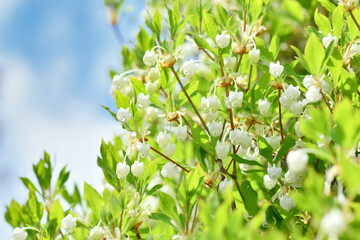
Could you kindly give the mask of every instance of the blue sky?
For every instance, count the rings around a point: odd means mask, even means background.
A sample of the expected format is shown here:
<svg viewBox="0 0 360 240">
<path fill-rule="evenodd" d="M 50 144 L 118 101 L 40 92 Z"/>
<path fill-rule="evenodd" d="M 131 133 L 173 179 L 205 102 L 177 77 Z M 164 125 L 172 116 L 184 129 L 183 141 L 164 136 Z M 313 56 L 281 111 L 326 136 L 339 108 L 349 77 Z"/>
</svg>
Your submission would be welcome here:
<svg viewBox="0 0 360 240">
<path fill-rule="evenodd" d="M 11 236 L 11 227 L 2 220 L 6 205 L 14 198 L 19 199 L 22 204 L 27 194 L 18 177 L 25 176 L 34 179 L 32 172 L 32 164 L 36 162 L 46 149 L 55 160 L 58 169 L 66 164 L 71 171 L 71 182 L 77 182 L 82 188 L 83 180 L 101 188 L 101 172 L 96 165 L 96 156 L 98 155 L 101 138 L 110 139 L 120 128 L 99 105 L 105 105 L 114 109 L 115 105 L 109 94 L 110 82 L 108 76 L 108 69 L 120 70 L 120 46 L 108 24 L 106 12 L 101 0 L 69 0 L 55 1 L 33 0 L 0 0 L 0 165 L 0 231 L 2 236 Z M 130 11 L 143 8 L 143 1 L 126 1 L 125 6 L 126 12 L 122 14 L 120 22 L 124 38 L 128 40 L 133 38 L 133 33 L 139 29 L 140 11 Z"/>
</svg>

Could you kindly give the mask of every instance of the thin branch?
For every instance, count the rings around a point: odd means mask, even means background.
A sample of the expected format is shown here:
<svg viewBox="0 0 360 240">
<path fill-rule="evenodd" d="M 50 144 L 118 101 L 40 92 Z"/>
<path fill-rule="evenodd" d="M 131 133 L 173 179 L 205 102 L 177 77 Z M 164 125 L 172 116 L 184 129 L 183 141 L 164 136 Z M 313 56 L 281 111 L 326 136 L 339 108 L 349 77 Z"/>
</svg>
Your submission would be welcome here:
<svg viewBox="0 0 360 240">
<path fill-rule="evenodd" d="M 218 63 L 220 68 L 221 76 L 224 77 L 225 76 L 222 64 L 222 58 L 221 51 L 219 48 L 218 52 L 219 54 Z"/>
<path fill-rule="evenodd" d="M 172 65 L 171 69 L 177 80 L 181 88 L 189 102 L 193 108 L 195 112 L 199 118 L 201 122 L 203 125 L 203 126 L 208 133 L 209 133 L 209 131 L 207 127 L 205 122 L 196 108 L 190 97 L 186 91 L 186 90 L 183 85 L 177 73 L 173 67 Z"/>
<path fill-rule="evenodd" d="M 244 55 L 240 54 L 239 57 L 238 61 L 235 71 L 236 72 L 240 71 L 239 70 L 242 59 L 242 56 Z"/>
<path fill-rule="evenodd" d="M 281 90 L 279 87 L 278 92 L 278 100 L 279 116 L 280 131 L 281 133 L 281 144 L 284 140 L 283 128 L 282 121 L 281 107 L 280 100 L 281 94 Z"/>
<path fill-rule="evenodd" d="M 352 10 L 349 10 L 350 15 L 353 20 L 355 23 L 358 29 L 360 30 L 360 26 L 355 17 L 353 14 Z"/>
<path fill-rule="evenodd" d="M 325 96 L 322 91 L 323 90 L 320 90 L 321 96 L 322 94 L 322 99 L 323 99 L 327 106 L 330 111 L 331 115 L 333 113 L 331 108 L 328 102 L 325 97 Z"/>
<path fill-rule="evenodd" d="M 202 50 L 213 62 L 215 60 L 205 49 L 201 48 L 199 49 Z"/>
<path fill-rule="evenodd" d="M 173 163 L 182 169 L 187 172 L 191 172 L 176 162 L 165 155 L 154 148 L 152 147 L 149 148 L 155 152 L 169 161 Z"/>
<path fill-rule="evenodd" d="M 253 66 L 252 63 L 250 66 L 248 78 L 248 84 L 245 92 L 248 92 L 250 88 L 251 80 Z"/>
</svg>

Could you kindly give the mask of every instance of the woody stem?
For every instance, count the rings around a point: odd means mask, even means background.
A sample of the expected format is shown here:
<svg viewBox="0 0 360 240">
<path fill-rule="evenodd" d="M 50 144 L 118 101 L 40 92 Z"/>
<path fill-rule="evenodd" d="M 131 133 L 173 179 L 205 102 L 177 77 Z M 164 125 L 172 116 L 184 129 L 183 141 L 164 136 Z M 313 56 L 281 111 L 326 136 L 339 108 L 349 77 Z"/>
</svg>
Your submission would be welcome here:
<svg viewBox="0 0 360 240">
<path fill-rule="evenodd" d="M 173 163 L 182 169 L 187 172 L 191 172 L 190 171 L 179 164 L 165 155 L 154 148 L 152 147 L 149 148 L 155 152 L 169 161 Z"/>
</svg>

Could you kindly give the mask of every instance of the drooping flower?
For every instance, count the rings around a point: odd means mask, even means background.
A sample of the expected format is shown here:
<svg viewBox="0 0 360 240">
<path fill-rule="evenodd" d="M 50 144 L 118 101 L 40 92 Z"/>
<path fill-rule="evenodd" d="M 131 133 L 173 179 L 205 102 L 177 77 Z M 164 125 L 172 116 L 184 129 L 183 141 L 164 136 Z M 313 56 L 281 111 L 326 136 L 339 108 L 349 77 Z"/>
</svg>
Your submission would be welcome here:
<svg viewBox="0 0 360 240">
<path fill-rule="evenodd" d="M 337 38 L 336 36 L 332 36 L 329 32 L 328 35 L 325 37 L 323 37 L 322 42 L 325 48 L 327 48 L 333 40 L 335 42 L 334 44 L 338 43 L 337 42 Z"/>
<path fill-rule="evenodd" d="M 126 162 L 121 163 L 121 162 L 117 164 L 116 173 L 116 174 L 119 179 L 123 179 L 127 176 L 130 171 L 130 166 L 127 165 Z"/>
<path fill-rule="evenodd" d="M 144 93 L 140 93 L 137 97 L 137 101 L 136 106 L 140 109 L 146 109 L 150 104 L 149 95 L 144 95 Z"/>
<path fill-rule="evenodd" d="M 136 177 L 140 177 L 142 174 L 144 170 L 144 165 L 143 167 L 144 163 L 143 162 L 135 161 L 131 167 L 131 171 L 134 176 Z"/>
<path fill-rule="evenodd" d="M 280 63 L 278 60 L 276 63 L 271 62 L 269 66 L 269 72 L 274 78 L 278 78 L 282 73 L 284 69 L 284 68 Z"/>
<path fill-rule="evenodd" d="M 24 240 L 26 239 L 28 235 L 26 231 L 24 229 L 17 227 L 13 230 L 12 236 L 12 240 Z"/>
<path fill-rule="evenodd" d="M 147 50 L 144 55 L 143 60 L 146 66 L 150 67 L 154 65 L 157 61 L 157 56 L 155 52 L 153 51 L 149 51 Z"/>
<path fill-rule="evenodd" d="M 253 48 L 253 49 L 249 51 L 249 59 L 251 64 L 257 64 L 255 63 L 259 62 L 260 56 L 260 49 Z"/>
<path fill-rule="evenodd" d="M 72 232 L 75 227 L 76 227 L 76 223 L 77 219 L 76 217 L 72 217 L 72 216 L 73 215 L 69 214 L 64 218 L 62 219 L 61 223 L 61 227 L 63 228 L 68 232 Z"/>
<path fill-rule="evenodd" d="M 130 120 L 132 116 L 130 112 L 129 108 L 125 109 L 121 107 L 118 112 L 116 117 L 120 122 L 125 123 L 129 121 Z"/>
<path fill-rule="evenodd" d="M 230 41 L 230 35 L 225 33 L 226 32 L 222 32 L 222 33 L 220 36 L 219 33 L 216 37 L 216 44 L 221 48 L 225 48 L 229 45 Z"/>
<path fill-rule="evenodd" d="M 148 153 L 149 155 L 150 148 L 150 144 L 145 142 L 137 142 L 136 147 L 139 152 L 140 156 L 143 158 L 147 157 Z"/>
</svg>

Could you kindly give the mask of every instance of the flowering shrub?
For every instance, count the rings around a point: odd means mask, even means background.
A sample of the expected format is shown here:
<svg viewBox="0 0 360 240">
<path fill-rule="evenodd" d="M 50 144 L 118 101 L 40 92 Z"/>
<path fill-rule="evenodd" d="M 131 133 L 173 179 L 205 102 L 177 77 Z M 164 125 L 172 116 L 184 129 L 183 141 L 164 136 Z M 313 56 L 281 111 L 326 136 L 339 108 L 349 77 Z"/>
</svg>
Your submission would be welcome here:
<svg viewBox="0 0 360 240">
<path fill-rule="evenodd" d="M 341 0 L 336 4 L 327 0 L 311 1 L 289 0 L 280 2 L 267 0 L 238 0 L 220 5 L 202 1 L 182 1 L 167 5 L 155 3 L 159 8 L 150 9 L 146 22 L 147 30 L 141 27 L 133 48 L 122 47 L 123 71 L 110 73 L 112 81 L 110 93 L 116 101 L 117 113 L 104 107 L 124 129 L 124 134 L 107 143 L 102 142 L 97 163 L 102 170 L 107 184 L 101 193 L 85 182 L 82 195 L 77 185 L 71 193 L 63 186 L 70 174 L 64 167 L 58 178 L 54 180 L 52 162 L 48 153 L 33 167 L 38 183 L 33 183 L 26 178 L 20 178 L 29 192 L 29 197 L 24 206 L 13 200 L 8 207 L 5 218 L 14 228 L 13 239 L 190 239 L 271 239 L 304 238 L 355 239 L 359 237 L 360 208 L 359 142 L 360 138 L 360 81 L 358 76 L 360 63 L 360 13 L 355 0 Z M 106 0 L 112 26 L 117 24 L 116 13 L 122 2 Z"/>
</svg>

